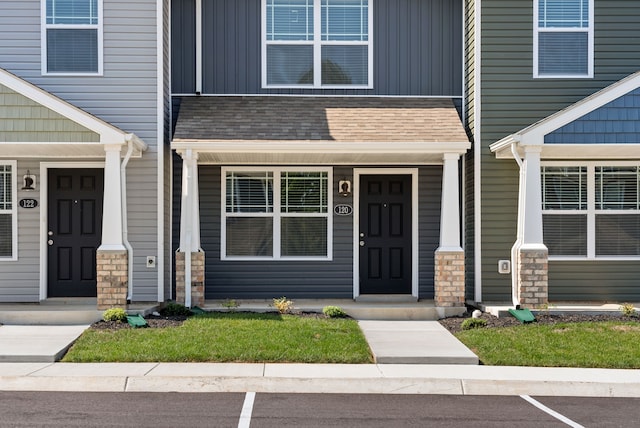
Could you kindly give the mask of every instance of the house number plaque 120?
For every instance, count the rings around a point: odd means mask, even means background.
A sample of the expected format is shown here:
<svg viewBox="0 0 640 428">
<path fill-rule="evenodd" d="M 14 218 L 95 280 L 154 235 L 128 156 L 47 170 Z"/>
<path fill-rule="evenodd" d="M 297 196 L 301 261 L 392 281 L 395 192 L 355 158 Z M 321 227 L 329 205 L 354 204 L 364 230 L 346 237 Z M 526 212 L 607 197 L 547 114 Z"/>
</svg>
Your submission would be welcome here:
<svg viewBox="0 0 640 428">
<path fill-rule="evenodd" d="M 344 216 L 348 216 L 352 214 L 353 213 L 353 209 L 351 205 L 345 204 L 339 204 L 334 207 L 334 211 L 336 215 Z"/>
</svg>

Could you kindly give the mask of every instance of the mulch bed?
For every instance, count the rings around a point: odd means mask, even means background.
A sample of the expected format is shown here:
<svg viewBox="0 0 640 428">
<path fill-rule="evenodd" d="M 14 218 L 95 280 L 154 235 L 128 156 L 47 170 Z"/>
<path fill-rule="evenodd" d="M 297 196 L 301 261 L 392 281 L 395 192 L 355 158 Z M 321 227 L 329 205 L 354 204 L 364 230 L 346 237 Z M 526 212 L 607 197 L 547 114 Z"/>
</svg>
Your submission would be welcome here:
<svg viewBox="0 0 640 428">
<path fill-rule="evenodd" d="M 640 318 L 636 317 L 623 316 L 617 313 L 605 314 L 571 314 L 573 313 L 559 314 L 539 313 L 535 315 L 537 324 L 555 324 L 560 323 L 583 322 L 620 321 L 631 321 L 640 322 Z M 521 325 L 520 321 L 511 316 L 505 316 L 499 318 L 487 313 L 483 313 L 480 318 L 486 320 L 487 324 L 485 328 L 497 328 Z M 459 317 L 452 317 L 439 320 L 440 324 L 452 333 L 456 333 L 462 331 L 461 325 L 466 319 L 471 317 L 471 313 L 468 312 Z"/>
<path fill-rule="evenodd" d="M 166 316 L 148 315 L 145 318 L 149 328 L 156 328 L 179 327 L 189 316 Z M 98 330 L 116 330 L 133 328 L 127 322 L 111 321 L 107 321 L 101 320 L 91 325 L 91 329 Z M 292 314 L 300 317 L 322 319 L 328 318 L 327 316 L 321 313 L 313 312 L 293 312 Z M 277 312 L 268 312 L 266 313 L 277 314 Z"/>
</svg>

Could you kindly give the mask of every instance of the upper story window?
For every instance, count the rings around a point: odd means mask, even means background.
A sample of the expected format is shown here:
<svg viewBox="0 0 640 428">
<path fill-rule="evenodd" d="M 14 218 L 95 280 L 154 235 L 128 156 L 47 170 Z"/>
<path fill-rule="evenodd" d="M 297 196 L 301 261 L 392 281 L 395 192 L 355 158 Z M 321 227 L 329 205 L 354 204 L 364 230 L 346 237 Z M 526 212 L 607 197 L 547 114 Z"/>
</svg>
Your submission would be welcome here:
<svg viewBox="0 0 640 428">
<path fill-rule="evenodd" d="M 544 241 L 548 248 L 550 256 L 561 258 L 640 258 L 640 166 L 634 165 L 588 164 L 584 165 L 566 166 L 552 163 L 542 168 L 542 186 Z"/>
<path fill-rule="evenodd" d="M 262 79 L 263 87 L 301 87 L 322 88 L 326 87 L 367 88 L 372 87 L 372 39 L 370 22 L 372 17 L 371 0 L 263 0 L 263 60 Z"/>
<path fill-rule="evenodd" d="M 578 77 L 587 78 L 593 76 L 593 4 L 594 0 L 534 0 L 534 78 L 573 78 Z"/>
<path fill-rule="evenodd" d="M 102 0 L 43 0 L 43 35 L 42 40 L 43 74 L 102 74 Z"/>
<path fill-rule="evenodd" d="M 16 161 L 0 161 L 0 260 L 17 260 L 17 212 L 16 193 L 17 189 L 16 176 Z"/>
</svg>

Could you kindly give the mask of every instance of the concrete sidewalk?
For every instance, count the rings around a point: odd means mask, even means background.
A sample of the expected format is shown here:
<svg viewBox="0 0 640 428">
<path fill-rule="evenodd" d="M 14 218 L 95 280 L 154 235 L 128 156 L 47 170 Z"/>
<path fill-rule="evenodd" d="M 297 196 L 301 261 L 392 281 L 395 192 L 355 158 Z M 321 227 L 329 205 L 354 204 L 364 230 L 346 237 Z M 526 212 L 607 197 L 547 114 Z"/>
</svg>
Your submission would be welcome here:
<svg viewBox="0 0 640 428">
<path fill-rule="evenodd" d="M 377 363 L 419 364 L 478 364 L 478 358 L 457 339 L 436 321 L 359 321 L 360 326 L 368 342 Z M 44 326 L 40 325 L 24 326 L 5 325 L 0 327 L 0 362 L 57 362 L 88 325 L 72 326 Z"/>
<path fill-rule="evenodd" d="M 416 365 L 378 364 L 356 365 L 324 364 L 232 364 L 206 363 L 105 363 L 101 364 L 49 363 L 0 363 L 0 390 L 9 391 L 161 392 L 249 392 L 320 393 L 448 394 L 459 395 L 519 395 L 552 396 L 627 397 L 640 397 L 640 371 L 633 370 L 504 367 L 461 365 Z"/>
</svg>

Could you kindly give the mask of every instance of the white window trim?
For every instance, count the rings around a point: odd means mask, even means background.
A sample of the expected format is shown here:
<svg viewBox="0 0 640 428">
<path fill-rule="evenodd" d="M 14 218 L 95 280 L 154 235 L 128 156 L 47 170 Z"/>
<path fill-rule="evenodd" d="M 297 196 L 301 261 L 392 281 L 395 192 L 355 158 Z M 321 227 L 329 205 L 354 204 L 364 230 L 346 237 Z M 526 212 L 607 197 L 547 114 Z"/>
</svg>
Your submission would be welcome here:
<svg viewBox="0 0 640 428">
<path fill-rule="evenodd" d="M 636 167 L 640 165 L 638 162 L 610 161 L 574 162 L 551 161 L 541 162 L 541 167 L 550 166 L 557 166 L 576 167 L 581 166 L 587 168 L 587 210 L 542 210 L 542 215 L 548 214 L 559 215 L 572 215 L 581 214 L 587 216 L 587 256 L 557 256 L 549 255 L 549 260 L 554 261 L 636 261 L 640 260 L 640 256 L 597 256 L 595 252 L 596 243 L 595 240 L 596 233 L 595 220 L 595 215 L 603 213 L 603 210 L 596 210 L 595 203 L 595 168 L 599 166 L 624 167 Z M 640 210 L 605 210 L 606 214 L 640 214 Z"/>
<path fill-rule="evenodd" d="M 283 168 L 261 167 L 248 167 L 238 166 L 236 167 L 221 167 L 221 225 L 220 256 L 221 260 L 244 261 L 331 261 L 333 253 L 333 167 L 291 167 Z M 226 213 L 226 174 L 233 171 L 240 172 L 273 172 L 273 212 L 268 213 Z M 282 172 L 327 172 L 327 213 L 281 213 L 280 193 Z M 232 214 L 233 217 L 268 217 L 273 218 L 273 256 L 228 256 L 226 252 L 226 220 L 228 214 Z M 284 256 L 280 254 L 281 249 L 280 240 L 280 220 L 284 217 L 318 217 L 327 218 L 327 256 Z"/>
<path fill-rule="evenodd" d="M 55 76 L 103 76 L 103 70 L 103 0 L 98 0 L 97 9 L 98 7 L 98 22 L 96 25 L 86 24 L 81 25 L 65 24 L 47 24 L 46 19 L 46 6 L 47 0 L 41 0 L 41 74 Z M 47 68 L 47 30 L 56 28 L 63 29 L 97 29 L 98 57 L 98 70 L 95 72 L 49 72 Z"/>
<path fill-rule="evenodd" d="M 0 262 L 13 261 L 18 260 L 18 212 L 17 208 L 18 204 L 17 189 L 17 161 L 13 160 L 8 161 L 4 160 L 0 160 L 0 165 L 6 165 L 11 166 L 12 172 L 11 184 L 12 198 L 11 205 L 13 209 L 7 210 L 0 210 L 0 213 L 5 214 L 12 214 L 12 255 L 9 257 L 0 257 Z"/>
<path fill-rule="evenodd" d="M 533 32 L 533 78 L 540 79 L 563 79 L 586 78 L 593 78 L 594 68 L 594 4 L 595 0 L 589 0 L 589 26 L 587 29 L 577 28 L 546 28 L 541 30 L 539 27 L 539 6 L 540 0 L 534 0 L 534 6 L 533 11 L 534 15 Z M 586 32 L 588 36 L 588 55 L 587 74 L 580 74 L 570 75 L 564 74 L 560 75 L 548 74 L 539 74 L 538 39 L 540 32 Z"/>
<path fill-rule="evenodd" d="M 266 0 L 262 0 L 261 11 L 261 51 L 262 89 L 285 89 L 296 88 L 319 89 L 373 89 L 373 2 L 376 0 L 368 0 L 368 39 L 366 42 L 360 41 L 322 41 L 321 32 L 321 0 L 314 0 L 313 10 L 314 24 L 314 36 L 312 41 L 267 41 L 267 7 Z M 368 83 L 365 85 L 323 85 L 321 81 L 321 45 L 351 45 L 368 46 Z M 314 77 L 314 83 L 305 85 L 269 85 L 267 82 L 267 44 L 272 45 L 280 44 L 285 45 L 313 45 Z"/>
</svg>

